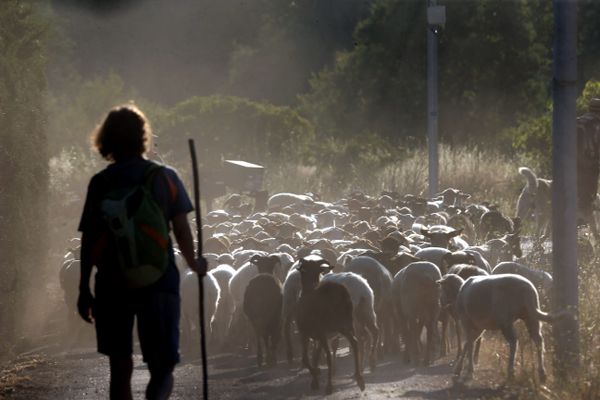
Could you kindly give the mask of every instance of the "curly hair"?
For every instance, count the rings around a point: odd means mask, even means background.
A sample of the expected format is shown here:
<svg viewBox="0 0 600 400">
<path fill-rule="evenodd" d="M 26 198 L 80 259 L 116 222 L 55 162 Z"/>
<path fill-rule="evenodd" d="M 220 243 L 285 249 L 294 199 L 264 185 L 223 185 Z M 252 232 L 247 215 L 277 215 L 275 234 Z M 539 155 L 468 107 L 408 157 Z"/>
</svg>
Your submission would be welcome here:
<svg viewBox="0 0 600 400">
<path fill-rule="evenodd" d="M 125 160 L 136 156 L 145 154 L 149 149 L 151 134 L 151 130 L 148 122 L 144 114 L 133 104 L 127 104 L 113 108 L 92 135 L 92 139 L 93 145 L 103 158 L 109 161 L 116 161 Z"/>
</svg>

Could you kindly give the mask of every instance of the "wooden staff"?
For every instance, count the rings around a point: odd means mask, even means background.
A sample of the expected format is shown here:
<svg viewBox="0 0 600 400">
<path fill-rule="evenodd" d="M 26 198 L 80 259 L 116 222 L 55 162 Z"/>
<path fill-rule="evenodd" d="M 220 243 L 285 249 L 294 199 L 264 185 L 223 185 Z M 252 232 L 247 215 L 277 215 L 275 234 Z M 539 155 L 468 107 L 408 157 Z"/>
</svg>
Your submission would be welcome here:
<svg viewBox="0 0 600 400">
<path fill-rule="evenodd" d="M 200 259 L 203 255 L 203 241 L 201 225 L 201 209 L 200 202 L 199 179 L 196 154 L 194 140 L 189 138 L 189 145 L 192 163 L 194 186 L 194 193 L 195 211 L 197 235 L 197 258 Z M 204 300 L 204 292 L 203 277 L 198 276 L 199 304 L 200 335 L 203 381 L 203 399 L 208 400 L 208 380 L 206 346 Z"/>
</svg>

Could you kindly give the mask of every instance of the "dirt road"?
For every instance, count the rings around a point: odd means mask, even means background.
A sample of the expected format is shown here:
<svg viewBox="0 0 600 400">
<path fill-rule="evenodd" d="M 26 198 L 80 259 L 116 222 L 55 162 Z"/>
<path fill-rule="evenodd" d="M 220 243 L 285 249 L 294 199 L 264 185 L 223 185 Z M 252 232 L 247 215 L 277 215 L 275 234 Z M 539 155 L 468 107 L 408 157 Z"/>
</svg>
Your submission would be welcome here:
<svg viewBox="0 0 600 400">
<path fill-rule="evenodd" d="M 466 385 L 455 386 L 452 382 L 449 358 L 438 360 L 433 366 L 414 369 L 407 367 L 394 359 L 380 363 L 374 372 L 365 372 L 366 390 L 361 393 L 351 378 L 352 368 L 349 353 L 343 351 L 338 363 L 338 371 L 334 379 L 334 394 L 327 398 L 334 399 L 387 399 L 391 398 L 428 399 L 500 399 L 527 398 L 517 394 L 515 388 L 508 389 L 501 385 L 502 374 L 482 365 L 476 372 L 476 379 Z M 105 358 L 96 354 L 93 348 L 80 348 L 67 351 L 39 352 L 24 355 L 4 366 L 0 379 L 0 399 L 23 400 L 52 399 L 76 400 L 85 399 L 108 399 L 108 364 Z M 314 399 L 323 397 L 323 387 L 326 375 L 325 367 L 321 368 L 322 389 L 312 392 L 307 371 L 281 362 L 274 368 L 256 368 L 253 357 L 229 354 L 221 354 L 209 358 L 210 394 L 212 399 Z M 176 368 L 176 385 L 172 399 L 197 399 L 201 397 L 201 373 L 199 360 L 187 360 Z M 148 371 L 136 355 L 133 379 L 134 399 L 143 399 L 145 386 L 148 380 Z"/>
</svg>

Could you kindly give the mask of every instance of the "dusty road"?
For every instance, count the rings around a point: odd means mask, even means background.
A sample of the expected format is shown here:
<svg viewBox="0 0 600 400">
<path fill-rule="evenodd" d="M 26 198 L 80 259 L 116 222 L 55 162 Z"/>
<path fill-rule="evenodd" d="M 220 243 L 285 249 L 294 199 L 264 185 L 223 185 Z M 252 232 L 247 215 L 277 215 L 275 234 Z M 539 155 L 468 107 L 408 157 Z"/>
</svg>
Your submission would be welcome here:
<svg viewBox="0 0 600 400">
<path fill-rule="evenodd" d="M 334 394 L 327 398 L 334 399 L 502 399 L 527 398 L 514 387 L 508 389 L 501 384 L 501 373 L 483 365 L 476 372 L 476 379 L 465 386 L 453 386 L 449 359 L 438 360 L 433 366 L 414 369 L 403 365 L 395 360 L 381 362 L 375 372 L 365 372 L 366 390 L 361 393 L 351 378 L 351 363 L 347 353 L 342 351 L 338 363 L 338 371 L 334 379 Z M 73 348 L 67 351 L 53 351 L 35 352 L 22 356 L 10 363 L 3 366 L 0 378 L 0 399 L 23 400 L 52 399 L 76 400 L 85 399 L 107 399 L 108 373 L 107 359 L 96 354 L 93 348 Z M 323 390 L 312 391 L 307 371 L 281 362 L 274 368 L 257 368 L 254 364 L 254 358 L 229 354 L 221 354 L 209 358 L 210 394 L 212 399 L 314 399 L 323 397 Z M 201 397 L 201 373 L 199 360 L 187 360 L 176 368 L 176 385 L 172 399 L 196 399 Z M 140 358 L 136 356 L 133 380 L 134 399 L 143 399 L 148 373 Z M 326 367 L 322 367 L 322 388 L 326 375 Z"/>
</svg>

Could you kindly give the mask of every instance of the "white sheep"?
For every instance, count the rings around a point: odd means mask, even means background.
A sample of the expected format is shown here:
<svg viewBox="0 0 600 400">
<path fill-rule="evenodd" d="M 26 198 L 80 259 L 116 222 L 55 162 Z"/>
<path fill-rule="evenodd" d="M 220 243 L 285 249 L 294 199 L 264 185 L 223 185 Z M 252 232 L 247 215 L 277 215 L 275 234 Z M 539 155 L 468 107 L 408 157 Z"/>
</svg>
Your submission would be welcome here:
<svg viewBox="0 0 600 400">
<path fill-rule="evenodd" d="M 375 370 L 376 356 L 376 351 L 378 346 L 379 334 L 379 329 L 377 323 L 377 319 L 374 308 L 374 294 L 366 279 L 357 274 L 350 272 L 342 272 L 340 273 L 330 273 L 323 276 L 322 281 L 336 282 L 341 284 L 346 287 L 352 300 L 355 325 L 355 329 L 363 346 L 362 345 L 364 355 L 370 341 L 369 362 L 370 369 Z"/>
<path fill-rule="evenodd" d="M 391 296 L 392 276 L 388 270 L 380 263 L 372 257 L 364 256 L 359 256 L 352 259 L 344 268 L 344 272 L 353 272 L 361 276 L 366 279 L 374 293 L 375 307 L 378 322 L 384 333 L 383 338 L 383 343 L 386 351 L 392 351 L 394 347 L 394 334 L 393 313 L 389 306 Z"/>
<path fill-rule="evenodd" d="M 539 321 L 552 322 L 559 318 L 569 313 L 563 312 L 551 315 L 540 311 L 538 294 L 532 283 L 524 277 L 514 274 L 500 274 L 495 275 L 471 277 L 462 283 L 455 300 L 456 313 L 461 322 L 466 335 L 466 343 L 457 361 L 455 369 L 455 377 L 460 379 L 464 358 L 468 354 L 467 379 L 473 375 L 473 353 L 475 341 L 480 337 L 484 330 L 500 330 L 509 344 L 510 351 L 508 367 L 508 378 L 512 378 L 514 374 L 514 365 L 517 342 L 517 335 L 513 324 L 518 319 L 522 319 L 527 327 L 530 337 L 536 345 L 537 351 L 539 377 L 541 382 L 545 382 L 546 376 L 544 365 L 544 344 Z"/>
<path fill-rule="evenodd" d="M 533 269 L 522 264 L 514 262 L 502 262 L 495 266 L 491 273 L 495 275 L 500 274 L 505 274 L 510 273 L 520 275 L 532 282 L 536 288 L 543 291 L 545 295 L 550 295 L 553 285 L 553 280 L 552 275 L 545 271 Z"/>
<path fill-rule="evenodd" d="M 229 289 L 229 281 L 236 271 L 230 265 L 222 264 L 208 272 L 218 283 L 220 290 L 220 299 L 217 307 L 215 311 L 211 329 L 211 336 L 214 342 L 222 344 L 231 323 L 231 318 L 234 308 L 232 298 Z"/>
<path fill-rule="evenodd" d="M 198 321 L 199 315 L 199 293 L 198 278 L 195 272 L 188 270 L 182 277 L 180 287 L 181 298 L 182 334 L 185 348 L 191 349 L 194 343 L 199 343 L 199 340 L 194 340 L 197 336 L 192 333 L 196 330 L 199 334 L 199 325 Z M 206 331 L 210 336 L 211 326 L 215 312 L 219 305 L 220 297 L 220 288 L 216 279 L 208 273 L 203 280 L 204 294 L 204 307 L 205 327 Z"/>
<path fill-rule="evenodd" d="M 393 302 L 395 311 L 402 328 L 403 338 L 405 345 L 405 356 L 410 355 L 411 362 L 417 365 L 420 360 L 419 354 L 421 346 L 420 338 L 423 327 L 427 327 L 427 347 L 424 360 L 426 365 L 431 363 L 435 347 L 434 343 L 438 338 L 437 324 L 441 308 L 440 301 L 441 290 L 438 281 L 442 278 L 439 268 L 433 263 L 425 261 L 418 261 L 410 264 L 394 276 L 392 291 Z"/>
</svg>

